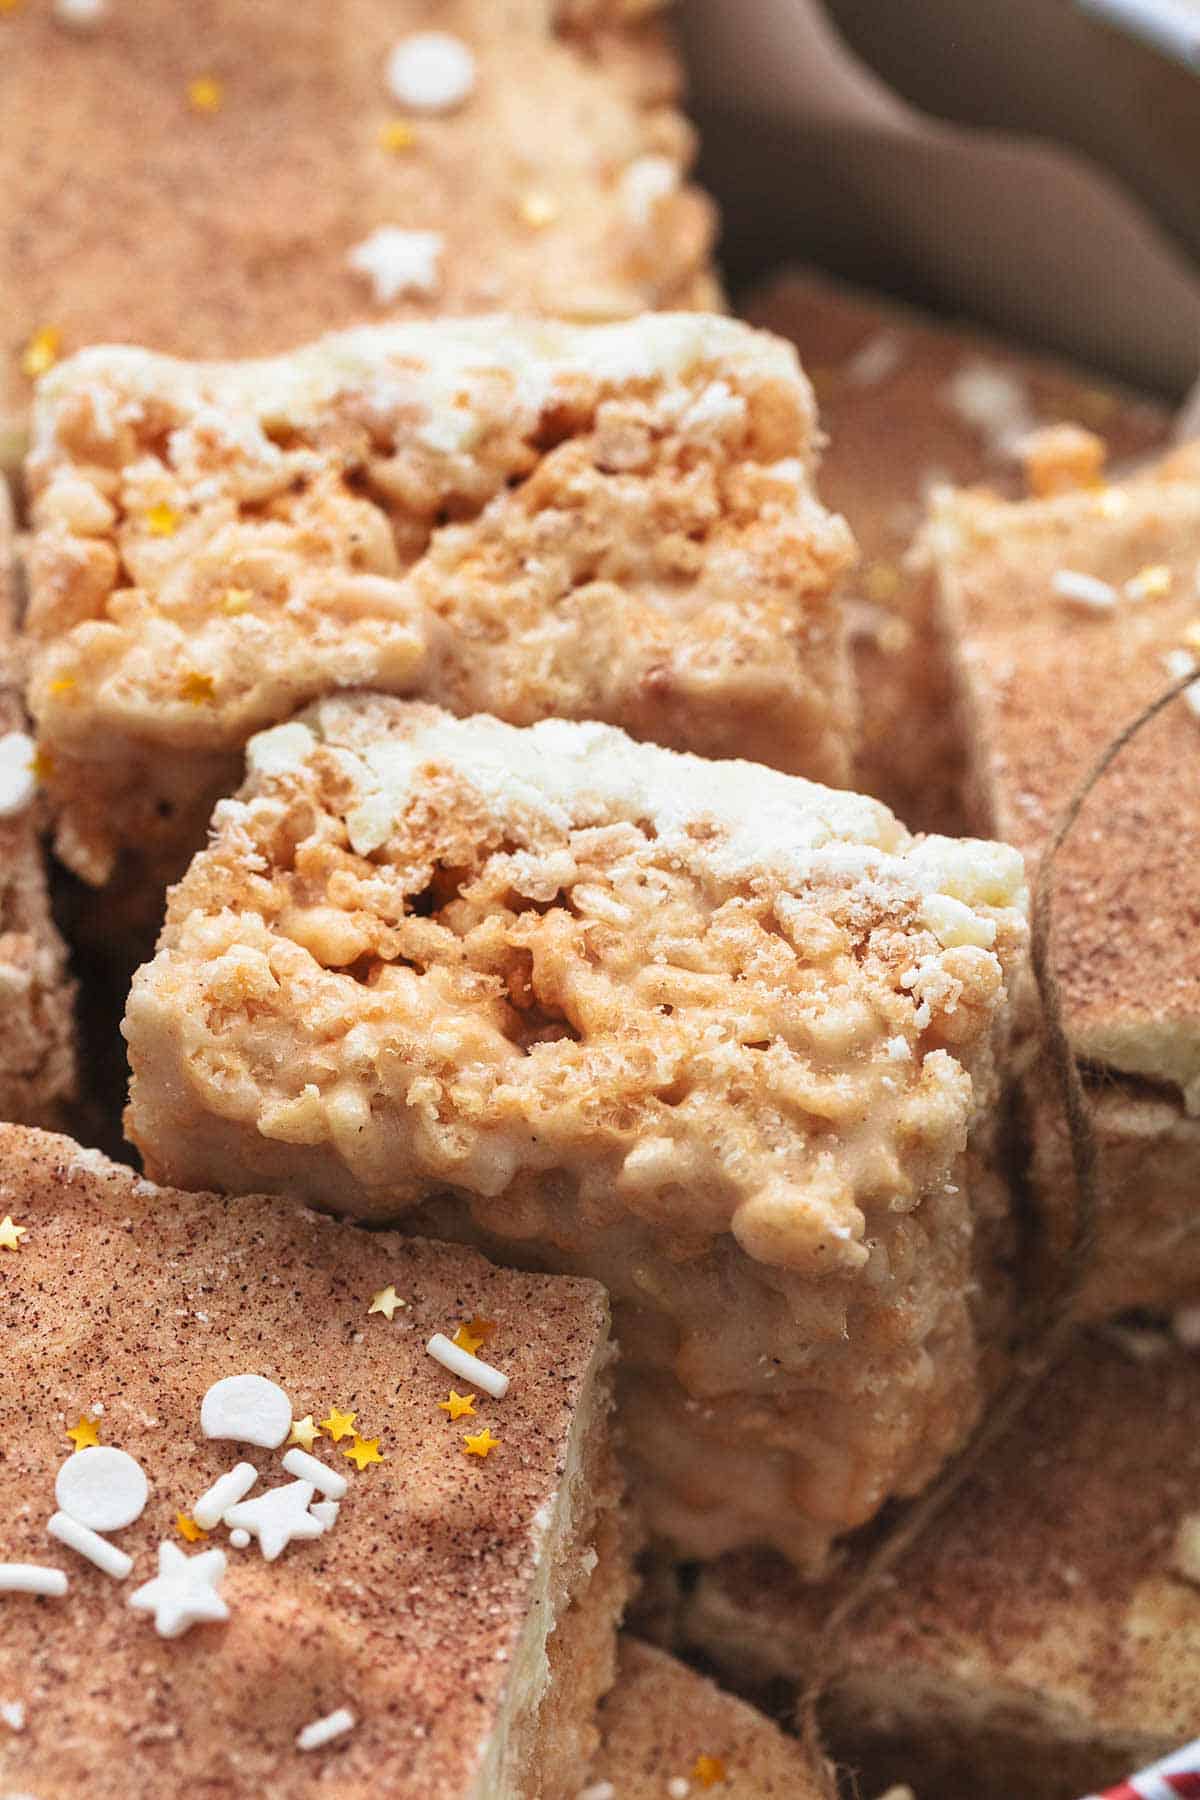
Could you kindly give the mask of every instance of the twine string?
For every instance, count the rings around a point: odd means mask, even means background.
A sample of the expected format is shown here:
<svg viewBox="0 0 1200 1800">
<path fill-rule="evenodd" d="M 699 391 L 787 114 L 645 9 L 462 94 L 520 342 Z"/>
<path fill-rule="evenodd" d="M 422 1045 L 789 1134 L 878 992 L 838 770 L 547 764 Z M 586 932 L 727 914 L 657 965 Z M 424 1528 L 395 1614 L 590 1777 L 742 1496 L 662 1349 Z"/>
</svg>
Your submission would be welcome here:
<svg viewBox="0 0 1200 1800">
<path fill-rule="evenodd" d="M 1076 1329 L 1075 1302 L 1094 1261 L 1100 1198 L 1099 1149 L 1084 1086 L 1066 1028 L 1062 995 L 1053 952 L 1055 875 L 1058 859 L 1095 787 L 1130 743 L 1198 678 L 1195 670 L 1176 680 L 1142 708 L 1106 746 L 1075 789 L 1041 857 L 1031 907 L 1030 961 L 1039 1004 L 1043 1046 L 1068 1131 L 1074 1190 L 1072 1229 L 1057 1281 L 1050 1284 L 1014 1353 L 1012 1372 L 962 1449 L 947 1463 L 934 1483 L 909 1505 L 868 1556 L 856 1577 L 825 1617 L 815 1643 L 810 1676 L 797 1703 L 797 1727 L 822 1784 L 824 1800 L 838 1800 L 837 1773 L 824 1751 L 819 1724 L 819 1700 L 846 1667 L 845 1632 L 884 1578 L 926 1533 L 999 1441 L 1009 1432 Z"/>
</svg>

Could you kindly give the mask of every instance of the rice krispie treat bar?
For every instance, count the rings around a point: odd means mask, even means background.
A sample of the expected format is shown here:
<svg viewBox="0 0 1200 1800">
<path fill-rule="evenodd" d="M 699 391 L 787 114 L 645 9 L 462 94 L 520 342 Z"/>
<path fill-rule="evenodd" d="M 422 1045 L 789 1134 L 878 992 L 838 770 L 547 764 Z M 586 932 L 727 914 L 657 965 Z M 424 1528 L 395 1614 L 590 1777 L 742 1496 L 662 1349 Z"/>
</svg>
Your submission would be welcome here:
<svg viewBox="0 0 1200 1800">
<path fill-rule="evenodd" d="M 1126 483 L 1072 486 L 1052 438 L 1044 453 L 1062 475 L 1062 491 L 1011 504 L 980 493 L 944 494 L 934 508 L 927 542 L 938 573 L 970 755 L 974 826 L 1005 838 L 1035 864 L 1075 788 L 1119 730 L 1147 702 L 1200 659 L 1200 448 L 1180 450 Z M 1194 949 L 1200 878 L 1194 851 L 1200 836 L 1200 720 L 1191 690 L 1125 749 L 1093 794 L 1057 863 L 1055 956 L 1070 1039 L 1093 1081 L 1107 1192 L 1100 1243 L 1083 1308 L 1095 1314 L 1120 1306 L 1168 1304 L 1200 1289 L 1200 1239 L 1194 1197 L 1200 1150 L 1200 968 Z M 1035 1068 L 1028 1085 L 1038 1192 L 1053 1233 L 1069 1161 L 1046 1073 Z"/>
<path fill-rule="evenodd" d="M 963 831 L 963 750 L 955 718 L 950 669 L 936 625 L 931 586 L 910 550 L 933 486 L 986 484 L 999 495 L 1022 493 L 1021 447 L 1035 427 L 1079 420 L 1104 436 L 1114 462 L 1146 455 L 1167 442 L 1171 421 L 1167 411 L 1099 380 L 980 333 L 948 325 L 807 271 L 788 271 L 751 298 L 745 312 L 754 323 L 792 340 L 816 386 L 828 442 L 822 461 L 821 484 L 824 499 L 848 518 L 862 553 L 848 593 L 854 659 L 864 715 L 854 785 L 885 800 L 913 829 Z"/>
<path fill-rule="evenodd" d="M 631 316 L 646 308 L 720 305 L 710 261 L 714 219 L 709 200 L 685 182 L 695 141 L 678 109 L 679 67 L 652 5 L 573 4 L 571 0 L 342 0 L 338 6 L 297 6 L 290 0 L 213 0 L 201 9 L 163 0 L 29 0 L 0 12 L 0 311 L 6 321 L 0 364 L 0 469 L 19 455 L 33 379 L 60 356 L 97 342 L 132 342 L 186 357 L 261 355 L 281 351 L 315 334 L 367 318 L 490 311 L 498 307 L 584 319 Z"/>
<path fill-rule="evenodd" d="M 275 362 L 193 366 L 131 350 L 88 351 L 52 372 L 41 388 L 29 478 L 35 528 L 30 554 L 31 694 L 62 860 L 88 883 L 133 882 L 157 924 L 163 887 L 201 842 L 212 802 L 238 785 L 246 738 L 325 692 L 359 685 L 427 698 L 464 713 L 483 709 L 522 724 L 550 715 L 607 719 L 639 736 L 712 755 L 743 754 L 836 783 L 848 776 L 853 713 L 836 583 L 852 552 L 848 529 L 813 496 L 816 424 L 811 392 L 788 345 L 729 320 L 679 313 L 594 329 L 496 320 L 377 327 L 326 339 Z"/>
<path fill-rule="evenodd" d="M 593 1283 L 497 1271 L 465 1249 L 363 1232 L 272 1199 L 222 1199 L 162 1191 L 65 1138 L 0 1128 L 1 1301 L 7 1377 L 0 1394 L 0 1702 L 0 1790 L 34 1791 L 41 1800 L 216 1793 L 234 1800 L 380 1793 L 429 1800 L 576 1800 L 597 1741 L 593 1709 L 611 1680 L 628 1570 L 607 1430 L 610 1352 L 606 1298 Z"/>
<path fill-rule="evenodd" d="M 35 820 L 36 754 L 22 707 L 15 632 L 17 600 L 12 513 L 7 485 L 0 475 L 0 1118 L 40 1124 L 58 1123 L 62 1105 L 72 1094 L 75 1082 L 73 989 L 66 972 L 66 952 L 50 916 L 41 842 Z"/>
<path fill-rule="evenodd" d="M 826 1739 L 838 1757 L 862 1772 L 865 1794 L 908 1781 L 918 1795 L 971 1795 L 973 1800 L 1069 1800 L 1099 1791 L 1197 1735 L 1200 1717 L 1195 1671 L 1200 1653 L 1200 1449 L 1194 1424 L 1200 1404 L 1200 1364 L 1167 1338 L 1141 1333 L 1136 1358 L 1116 1343 L 1089 1333 L 1040 1391 L 1020 1425 L 994 1452 L 919 1547 L 910 1552 L 849 1633 L 846 1673 L 825 1702 Z M 739 1685 L 801 1688 L 810 1674 L 818 1620 L 840 1588 L 805 1589 L 777 1559 L 740 1555 L 703 1572 L 685 1615 L 683 1637 Z M 853 1561 L 839 1580 L 854 1579 Z"/>
<path fill-rule="evenodd" d="M 835 1535 L 929 1478 L 974 1415 L 977 1355 L 967 1308 L 973 1207 L 961 1173 L 969 1128 L 993 1099 L 993 1051 L 1025 935 L 1022 861 L 1004 845 L 911 837 L 881 804 L 744 763 L 711 763 L 634 742 L 609 727 L 548 721 L 526 730 L 375 696 L 332 699 L 251 742 L 248 786 L 215 812 L 212 839 L 173 893 L 157 957 L 136 976 L 125 1024 L 133 1076 L 127 1129 L 154 1174 L 187 1187 L 258 1185 L 366 1218 L 391 1218 L 439 1194 L 457 1196 L 427 1213 L 437 1234 L 477 1233 L 499 1256 L 597 1274 L 616 1298 L 627 1435 L 640 1493 L 656 1531 L 697 1555 L 763 1539 L 813 1568 Z"/>
<path fill-rule="evenodd" d="M 660 1650 L 627 1636 L 621 1642 L 617 1683 L 601 1706 L 602 1749 L 580 1800 L 667 1800 L 712 1792 L 715 1800 L 820 1800 L 824 1791 L 802 1746 L 763 1715 Z"/>
</svg>

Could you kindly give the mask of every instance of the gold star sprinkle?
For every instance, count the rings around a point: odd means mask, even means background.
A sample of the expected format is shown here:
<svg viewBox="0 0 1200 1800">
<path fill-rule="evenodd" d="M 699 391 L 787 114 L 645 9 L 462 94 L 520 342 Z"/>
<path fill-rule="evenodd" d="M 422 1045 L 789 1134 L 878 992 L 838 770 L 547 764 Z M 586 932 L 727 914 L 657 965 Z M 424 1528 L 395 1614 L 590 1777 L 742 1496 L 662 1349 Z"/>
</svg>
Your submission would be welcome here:
<svg viewBox="0 0 1200 1800">
<path fill-rule="evenodd" d="M 497 1328 L 494 1321 L 486 1320 L 476 1316 L 468 1324 L 460 1324 L 452 1340 L 454 1345 L 473 1355 L 493 1334 Z"/>
<path fill-rule="evenodd" d="M 213 114 L 219 111 L 223 103 L 223 89 L 219 81 L 210 76 L 199 76 L 190 81 L 187 88 L 187 98 L 192 110 L 200 114 Z"/>
<path fill-rule="evenodd" d="M 239 615 L 245 611 L 253 598 L 253 590 L 248 588 L 230 587 L 225 590 L 222 600 L 222 607 L 225 613 L 232 616 Z"/>
<path fill-rule="evenodd" d="M 182 1512 L 177 1512 L 175 1519 L 175 1527 L 179 1534 L 188 1542 L 195 1542 L 208 1536 L 208 1532 L 198 1526 L 190 1516 Z"/>
<path fill-rule="evenodd" d="M 1165 564 L 1145 566 L 1139 573 L 1126 583 L 1125 591 L 1129 598 L 1139 600 L 1165 598 L 1171 591 L 1173 581 L 1171 569 Z"/>
<path fill-rule="evenodd" d="M 490 1432 L 490 1428 L 485 1426 L 482 1432 L 477 1434 L 464 1436 L 463 1442 L 466 1454 L 476 1456 L 485 1459 L 493 1449 L 499 1447 L 501 1440 L 494 1438 Z"/>
<path fill-rule="evenodd" d="M 58 359 L 61 343 L 61 333 L 57 327 L 45 326 L 35 331 L 29 339 L 22 354 L 21 363 L 22 372 L 30 379 L 35 379 L 48 371 Z"/>
<path fill-rule="evenodd" d="M 397 1295 L 393 1285 L 388 1285 L 373 1296 L 368 1309 L 368 1315 L 383 1314 L 390 1323 L 396 1310 L 405 1306 L 406 1302 Z"/>
<path fill-rule="evenodd" d="M 0 1249 L 16 1251 L 20 1248 L 21 1240 L 28 1232 L 28 1228 L 14 1222 L 10 1215 L 6 1215 L 0 1222 Z"/>
<path fill-rule="evenodd" d="M 720 1758 L 707 1755 L 702 1755 L 697 1758 L 692 1771 L 692 1777 L 704 1788 L 710 1788 L 726 1780 L 726 1766 Z"/>
<path fill-rule="evenodd" d="M 168 537 L 174 535 L 178 528 L 180 521 L 178 513 L 166 501 L 153 504 L 147 511 L 145 521 L 151 536 Z"/>
<path fill-rule="evenodd" d="M 369 1464 L 380 1463 L 385 1459 L 378 1449 L 378 1439 L 372 1440 L 363 1439 L 356 1432 L 352 1444 L 342 1452 L 345 1457 L 353 1461 L 360 1473 Z"/>
<path fill-rule="evenodd" d="M 411 148 L 416 141 L 416 132 L 409 122 L 400 118 L 395 118 L 386 123 L 381 129 L 379 135 L 379 143 L 382 148 L 392 153 L 400 153 Z"/>
<path fill-rule="evenodd" d="M 463 1416 L 475 1416 L 475 1396 L 464 1396 L 451 1389 L 448 1400 L 438 1403 L 438 1407 L 446 1413 L 451 1421 L 456 1421 Z"/>
<path fill-rule="evenodd" d="M 353 1433 L 357 1414 L 353 1412 L 341 1412 L 335 1407 L 331 1407 L 329 1416 L 320 1422 L 320 1428 L 336 1443 Z"/>
<path fill-rule="evenodd" d="M 196 706 L 212 702 L 215 697 L 215 682 L 211 675 L 197 671 L 190 671 L 181 678 L 178 689 L 178 697 L 182 700 Z"/>
<path fill-rule="evenodd" d="M 49 685 L 49 690 L 52 695 L 59 696 L 64 695 L 75 690 L 77 683 L 75 677 L 65 676 L 53 680 Z"/>
<path fill-rule="evenodd" d="M 307 1452 L 311 1453 L 319 1430 L 311 1414 L 293 1422 L 287 1443 L 301 1447 Z"/>
<path fill-rule="evenodd" d="M 560 212 L 560 207 L 554 197 L 541 190 L 531 190 L 522 195 L 517 203 L 517 213 L 522 222 L 534 230 L 541 230 L 555 222 Z"/>
<path fill-rule="evenodd" d="M 76 1426 L 67 1430 L 65 1434 L 72 1443 L 76 1452 L 99 1444 L 98 1430 L 94 1420 L 81 1416 Z"/>
<path fill-rule="evenodd" d="M 22 0 L 0 0 L 0 15 L 17 12 L 22 4 Z"/>
</svg>

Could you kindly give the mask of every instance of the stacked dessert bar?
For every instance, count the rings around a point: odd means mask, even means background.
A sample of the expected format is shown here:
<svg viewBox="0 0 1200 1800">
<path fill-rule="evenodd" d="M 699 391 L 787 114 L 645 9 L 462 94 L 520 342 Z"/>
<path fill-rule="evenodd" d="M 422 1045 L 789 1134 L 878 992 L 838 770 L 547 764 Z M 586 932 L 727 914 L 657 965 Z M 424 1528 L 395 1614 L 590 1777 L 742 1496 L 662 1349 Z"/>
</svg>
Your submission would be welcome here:
<svg viewBox="0 0 1200 1800">
<path fill-rule="evenodd" d="M 0 11 L 0 289 L 11 324 L 0 383 L 0 463 L 19 472 L 22 538 L 0 514 L 0 1143 L 0 1301 L 10 1378 L 0 1389 L 0 1787 L 45 1799 L 396 1793 L 403 1800 L 619 1800 L 834 1795 L 834 1763 L 668 1651 L 785 1710 L 816 1686 L 832 1756 L 880 1787 L 1067 1800 L 1193 1734 L 1200 1532 L 1194 1489 L 1197 1101 L 1195 690 L 1136 741 L 1096 793 L 1060 860 L 1056 938 L 1067 1029 L 1093 1096 L 1104 1196 L 1074 1344 L 1042 1394 L 832 1647 L 824 1629 L 906 1501 L 939 1482 L 1024 1356 L 1018 1328 L 1058 1276 L 1076 1197 L 1027 958 L 1029 884 L 1072 789 L 1130 714 L 1200 662 L 1200 458 L 1165 448 L 1163 411 L 1081 375 L 798 275 L 724 318 L 672 48 L 654 0 L 358 1 L 339 9 L 27 1 Z M 80 967 L 118 971 L 129 1076 L 124 1128 L 138 1172 L 60 1134 L 75 1076 L 67 953 L 50 919 L 43 837 Z M 640 1561 L 656 1648 L 620 1628 Z M 104 1085 L 89 1066 L 79 1136 L 100 1139 Z M 1095 1327 L 1131 1305 L 1178 1317 L 1165 1323 Z M 119 1050 L 88 980 L 92 1046 Z"/>
</svg>

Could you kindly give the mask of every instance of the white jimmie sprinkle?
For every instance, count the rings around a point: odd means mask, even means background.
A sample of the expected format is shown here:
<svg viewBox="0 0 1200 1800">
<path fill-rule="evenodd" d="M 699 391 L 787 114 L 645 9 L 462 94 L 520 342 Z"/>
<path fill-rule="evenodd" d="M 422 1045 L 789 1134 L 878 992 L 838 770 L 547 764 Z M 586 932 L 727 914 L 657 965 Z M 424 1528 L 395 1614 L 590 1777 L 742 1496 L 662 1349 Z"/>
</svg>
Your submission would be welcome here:
<svg viewBox="0 0 1200 1800">
<path fill-rule="evenodd" d="M 1057 571 L 1052 580 L 1052 589 L 1056 597 L 1075 606 L 1094 612 L 1108 612 L 1114 608 L 1118 599 L 1117 590 L 1110 584 L 1098 578 L 1079 571 L 1064 568 Z"/>
<path fill-rule="evenodd" d="M 296 1746 L 301 1751 L 310 1751 L 320 1748 L 354 1729 L 357 1721 L 352 1711 L 348 1707 L 343 1707 L 306 1725 L 297 1735 Z"/>
<path fill-rule="evenodd" d="M 47 1526 L 48 1534 L 85 1558 L 114 1579 L 124 1580 L 133 1568 L 133 1559 L 104 1537 L 61 1511 L 52 1515 Z"/>
<path fill-rule="evenodd" d="M 389 55 L 386 67 L 386 80 L 391 93 L 400 104 L 415 111 L 432 114 L 454 110 L 468 98 L 476 83 L 476 63 L 473 53 L 462 40 L 448 33 L 431 31 L 413 34 L 398 41 Z"/>
<path fill-rule="evenodd" d="M 257 1471 L 253 1465 L 243 1461 L 215 1482 L 197 1501 L 192 1510 L 192 1516 L 196 1524 L 205 1530 L 210 1530 L 218 1524 L 226 1510 L 242 1500 L 254 1485 L 257 1478 Z"/>
<path fill-rule="evenodd" d="M 59 1597 L 66 1594 L 69 1584 L 67 1575 L 60 1570 L 46 1566 L 23 1563 L 0 1563 L 0 1593 L 19 1593 Z"/>
<path fill-rule="evenodd" d="M 339 1501 L 347 1492 L 348 1482 L 342 1475 L 302 1449 L 297 1447 L 283 1457 L 282 1466 L 288 1473 L 302 1480 L 310 1482 L 330 1500 Z"/>
<path fill-rule="evenodd" d="M 444 1334 L 436 1333 L 428 1340 L 427 1351 L 432 1357 L 450 1372 L 474 1384 L 496 1399 L 504 1399 L 510 1384 L 508 1376 L 452 1343 Z"/>
</svg>

